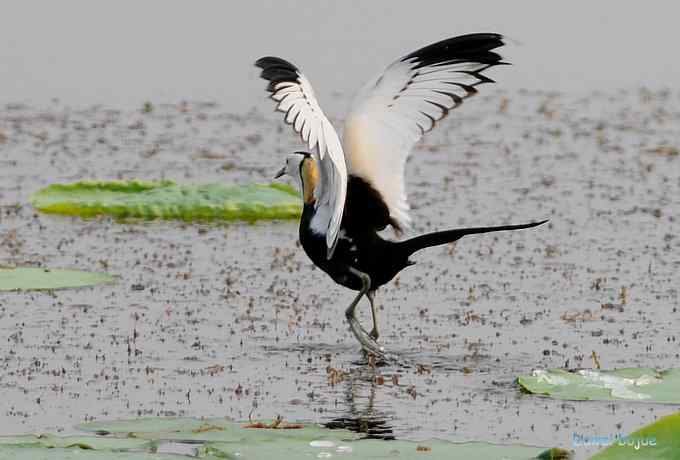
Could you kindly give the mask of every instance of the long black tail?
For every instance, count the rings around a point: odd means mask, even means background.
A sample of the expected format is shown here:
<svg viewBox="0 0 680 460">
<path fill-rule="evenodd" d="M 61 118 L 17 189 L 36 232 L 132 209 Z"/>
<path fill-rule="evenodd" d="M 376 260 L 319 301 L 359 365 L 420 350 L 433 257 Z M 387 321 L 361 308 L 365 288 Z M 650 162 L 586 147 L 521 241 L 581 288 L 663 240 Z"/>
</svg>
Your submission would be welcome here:
<svg viewBox="0 0 680 460">
<path fill-rule="evenodd" d="M 448 230 L 421 235 L 398 243 L 400 249 L 404 252 L 407 257 L 421 249 L 453 242 L 466 235 L 502 231 L 526 229 L 538 226 L 549 221 L 544 219 L 543 221 L 526 224 L 488 227 L 480 227 Z"/>
</svg>

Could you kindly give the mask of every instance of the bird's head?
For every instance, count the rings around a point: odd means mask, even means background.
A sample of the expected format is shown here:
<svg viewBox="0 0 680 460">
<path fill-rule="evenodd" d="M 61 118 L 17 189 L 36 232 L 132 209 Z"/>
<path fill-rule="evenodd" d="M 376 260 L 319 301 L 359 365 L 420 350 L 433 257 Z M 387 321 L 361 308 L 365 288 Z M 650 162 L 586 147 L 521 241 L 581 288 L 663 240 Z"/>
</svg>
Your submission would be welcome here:
<svg viewBox="0 0 680 460">
<path fill-rule="evenodd" d="M 304 152 L 296 152 L 287 155 L 285 164 L 278 172 L 274 178 L 278 178 L 287 175 L 293 178 L 303 195 L 303 199 L 306 204 L 310 204 L 315 201 L 314 194 L 314 190 L 319 180 L 319 171 L 315 160 L 310 153 Z"/>
</svg>

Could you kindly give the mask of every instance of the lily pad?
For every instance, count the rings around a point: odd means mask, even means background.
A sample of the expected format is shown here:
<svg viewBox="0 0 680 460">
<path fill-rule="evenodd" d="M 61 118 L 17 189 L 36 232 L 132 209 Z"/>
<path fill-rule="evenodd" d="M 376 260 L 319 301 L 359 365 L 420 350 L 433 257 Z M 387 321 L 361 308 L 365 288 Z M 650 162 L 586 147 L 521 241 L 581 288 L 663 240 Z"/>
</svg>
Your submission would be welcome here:
<svg viewBox="0 0 680 460">
<path fill-rule="evenodd" d="M 572 372 L 559 369 L 541 370 L 534 370 L 530 376 L 520 376 L 517 380 L 519 385 L 528 393 L 547 395 L 558 399 L 577 400 L 619 400 L 664 403 L 680 403 L 680 369 L 673 369 L 661 372 L 646 368 L 627 368 L 615 370 L 580 370 Z"/>
<path fill-rule="evenodd" d="M 291 438 L 254 443 L 222 443 L 214 442 L 206 445 L 206 452 L 222 458 L 246 460 L 268 458 L 287 459 L 310 458 L 332 458 L 339 457 L 349 459 L 391 459 L 395 458 L 433 460 L 467 460 L 473 458 L 507 460 L 550 459 L 567 459 L 566 452 L 561 456 L 550 454 L 556 450 L 519 445 L 499 445 L 480 442 L 454 443 L 438 440 L 422 442 L 367 439 L 353 442 L 324 440 L 307 441 Z"/>
<path fill-rule="evenodd" d="M 45 459 L 68 460 L 72 459 L 133 460 L 162 460 L 179 459 L 174 455 L 156 454 L 158 444 L 152 441 L 130 438 L 119 438 L 99 436 L 70 436 L 62 437 L 48 434 L 39 435 L 0 436 L 0 459 Z"/>
<path fill-rule="evenodd" d="M 200 441 L 207 442 L 211 441 L 235 443 L 278 440 L 291 438 L 306 441 L 322 439 L 341 440 L 357 440 L 361 438 L 360 434 L 346 430 L 330 430 L 319 425 L 309 424 L 297 429 L 274 428 L 246 428 L 251 423 L 238 423 L 225 418 L 213 418 L 201 420 L 190 418 L 142 418 L 130 420 L 124 420 L 109 422 L 92 422 L 76 426 L 80 430 L 98 433 L 106 433 L 150 440 L 181 441 L 195 442 Z"/>
<path fill-rule="evenodd" d="M 25 460 L 179 460 L 193 458 L 186 456 L 180 456 L 172 454 L 165 454 L 128 451 L 130 452 L 123 452 L 107 451 L 75 448 L 55 448 L 33 447 L 5 446 L 0 445 L 0 459 Z M 204 460 L 212 460 L 216 457 L 203 457 Z"/>
<path fill-rule="evenodd" d="M 329 458 L 339 456 L 349 459 L 408 458 L 421 458 L 431 460 L 480 458 L 491 459 L 550 459 L 567 458 L 568 453 L 562 450 L 520 445 L 497 445 L 480 442 L 454 443 L 438 440 L 416 442 L 412 441 L 394 441 L 363 439 L 360 434 L 344 429 L 331 430 L 318 425 L 290 425 L 286 428 L 248 428 L 248 426 L 266 426 L 263 422 L 255 424 L 233 422 L 223 418 L 201 420 L 181 418 L 145 418 L 145 419 L 87 423 L 78 427 L 82 430 L 132 438 L 156 440 L 160 445 L 171 440 L 177 443 L 203 443 L 200 453 L 219 458 L 246 460 L 251 459 L 274 458 L 282 460 L 304 458 Z"/>
<path fill-rule="evenodd" d="M 79 448 L 89 450 L 110 450 L 115 451 L 138 450 L 138 451 L 155 449 L 156 443 L 148 440 L 128 438 L 120 438 L 97 436 L 69 436 L 61 437 L 48 434 L 40 435 L 0 436 L 0 446 L 31 447 L 56 448 Z"/>
<path fill-rule="evenodd" d="M 287 219 L 300 217 L 301 203 L 297 192 L 287 185 L 275 184 L 226 185 L 222 184 L 179 185 L 171 181 L 150 182 L 140 181 L 85 181 L 68 184 L 54 184 L 38 191 L 30 199 L 35 208 L 43 212 L 83 217 L 88 218 L 105 215 L 120 219 L 175 219 L 187 221 L 202 220 L 236 220 L 255 221 L 261 219 Z"/>
<path fill-rule="evenodd" d="M 143 417 L 135 419 L 108 421 L 97 421 L 80 424 L 74 427 L 81 431 L 102 434 L 114 434 L 118 435 L 122 434 L 127 435 L 133 433 L 145 432 L 154 433 L 162 433 L 198 430 L 207 425 L 230 426 L 234 422 L 225 418 L 214 418 L 202 420 L 194 418 L 170 417 Z"/>
<path fill-rule="evenodd" d="M 667 460 L 680 459 L 680 412 L 663 418 L 627 436 L 616 439 L 610 446 L 594 455 L 591 460 L 641 459 L 662 459 Z"/>
<path fill-rule="evenodd" d="M 7 446 L 21 446 L 25 447 L 32 446 L 42 446 L 37 436 L 29 434 L 30 435 L 4 436 L 0 436 L 0 448 Z"/>
<path fill-rule="evenodd" d="M 74 270 L 51 269 L 28 267 L 21 267 L 17 268 L 0 268 L 0 291 L 29 290 L 46 290 L 83 287 L 113 282 L 116 279 L 112 276 L 104 273 L 89 272 Z"/>
</svg>

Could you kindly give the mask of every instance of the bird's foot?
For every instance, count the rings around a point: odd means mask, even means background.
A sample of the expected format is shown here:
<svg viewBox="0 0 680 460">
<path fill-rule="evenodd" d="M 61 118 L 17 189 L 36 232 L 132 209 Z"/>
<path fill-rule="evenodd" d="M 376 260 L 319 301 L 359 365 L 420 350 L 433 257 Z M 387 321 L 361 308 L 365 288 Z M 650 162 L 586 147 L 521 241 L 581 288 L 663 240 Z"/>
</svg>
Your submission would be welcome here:
<svg viewBox="0 0 680 460">
<path fill-rule="evenodd" d="M 348 320 L 351 331 L 360 343 L 365 352 L 374 356 L 380 360 L 385 360 L 386 356 L 384 348 L 377 343 L 375 339 L 364 330 L 356 319 L 357 318 L 349 317 Z"/>
</svg>

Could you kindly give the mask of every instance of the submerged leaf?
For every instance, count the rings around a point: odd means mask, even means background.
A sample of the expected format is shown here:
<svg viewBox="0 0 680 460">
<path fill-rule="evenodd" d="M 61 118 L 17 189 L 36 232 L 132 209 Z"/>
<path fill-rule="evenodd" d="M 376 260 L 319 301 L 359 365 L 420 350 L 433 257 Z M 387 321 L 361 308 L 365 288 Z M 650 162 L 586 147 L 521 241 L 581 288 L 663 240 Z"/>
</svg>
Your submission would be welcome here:
<svg viewBox="0 0 680 460">
<path fill-rule="evenodd" d="M 121 219 L 139 218 L 144 219 L 177 219 L 186 221 L 199 220 L 238 220 L 255 221 L 261 219 L 285 219 L 298 217 L 302 209 L 296 191 L 287 185 L 275 184 L 224 185 L 220 184 L 190 185 L 178 185 L 171 181 L 150 182 L 140 181 L 85 181 L 69 184 L 59 184 L 51 185 L 35 193 L 31 198 L 33 206 L 43 212 L 86 217 L 106 215 Z"/>
<path fill-rule="evenodd" d="M 581 400 L 621 400 L 666 403 L 680 403 L 680 369 L 673 369 L 663 372 L 642 368 L 629 368 L 610 371 L 590 370 L 582 370 L 571 372 L 559 369 L 541 370 L 534 370 L 530 376 L 520 376 L 517 380 L 519 385 L 525 390 L 530 393 L 547 395 L 558 399 Z"/>
<path fill-rule="evenodd" d="M 97 273 L 74 270 L 51 269 L 27 267 L 21 267 L 17 268 L 0 268 L 0 291 L 27 290 L 45 290 L 82 287 L 112 282 L 116 279 L 112 276 L 104 273 Z"/>
</svg>

